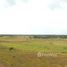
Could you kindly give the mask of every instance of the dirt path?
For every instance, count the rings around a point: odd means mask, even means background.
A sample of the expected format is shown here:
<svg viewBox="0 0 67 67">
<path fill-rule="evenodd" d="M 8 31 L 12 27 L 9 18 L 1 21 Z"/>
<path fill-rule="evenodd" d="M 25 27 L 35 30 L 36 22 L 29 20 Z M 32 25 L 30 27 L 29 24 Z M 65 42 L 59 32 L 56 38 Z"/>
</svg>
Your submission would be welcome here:
<svg viewBox="0 0 67 67">
<path fill-rule="evenodd" d="M 4 63 L 0 61 L 0 67 L 7 67 L 5 63 L 4 65 Z"/>
<path fill-rule="evenodd" d="M 0 67 L 6 67 L 4 64 L 0 63 Z"/>
</svg>

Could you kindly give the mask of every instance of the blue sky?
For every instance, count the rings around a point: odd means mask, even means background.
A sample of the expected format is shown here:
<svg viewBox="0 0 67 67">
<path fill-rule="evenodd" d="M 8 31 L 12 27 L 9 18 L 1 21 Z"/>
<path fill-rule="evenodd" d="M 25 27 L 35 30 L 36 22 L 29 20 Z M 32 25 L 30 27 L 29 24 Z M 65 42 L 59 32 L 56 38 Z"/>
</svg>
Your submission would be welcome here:
<svg viewBox="0 0 67 67">
<path fill-rule="evenodd" d="M 67 34 L 67 1 L 65 0 L 0 0 L 0 34 Z"/>
</svg>

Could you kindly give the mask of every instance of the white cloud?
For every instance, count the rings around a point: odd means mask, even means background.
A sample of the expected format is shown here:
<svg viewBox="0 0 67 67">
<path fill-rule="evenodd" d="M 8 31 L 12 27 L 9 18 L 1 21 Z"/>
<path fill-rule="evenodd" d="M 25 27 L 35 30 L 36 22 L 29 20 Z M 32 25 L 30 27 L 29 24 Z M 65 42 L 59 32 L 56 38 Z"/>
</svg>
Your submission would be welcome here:
<svg viewBox="0 0 67 67">
<path fill-rule="evenodd" d="M 67 34 L 66 30 L 67 32 L 67 10 L 65 6 L 67 4 L 65 4 L 61 7 L 64 7 L 64 9 L 58 9 L 60 8 L 52 10 L 48 8 L 48 3 L 49 5 L 51 1 L 49 0 L 31 0 L 27 2 L 26 2 L 19 0 L 15 0 L 15 4 L 16 3 L 14 6 L 6 8 L 2 7 L 4 8 L 0 8 L 0 33 L 2 34 L 6 33 L 7 34 Z M 3 6 L 3 5 L 4 4 L 0 5 Z"/>
<path fill-rule="evenodd" d="M 62 8 L 65 8 L 65 5 L 67 8 L 67 0 L 50 0 L 49 4 L 49 8 L 54 9 L 60 8 L 58 9 Z"/>
</svg>

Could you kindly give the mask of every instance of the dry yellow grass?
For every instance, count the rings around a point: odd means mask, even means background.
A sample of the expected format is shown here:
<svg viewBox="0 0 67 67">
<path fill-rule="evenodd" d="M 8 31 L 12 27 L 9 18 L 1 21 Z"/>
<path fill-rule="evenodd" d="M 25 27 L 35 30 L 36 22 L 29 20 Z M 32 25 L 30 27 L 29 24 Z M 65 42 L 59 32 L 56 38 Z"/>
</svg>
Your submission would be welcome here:
<svg viewBox="0 0 67 67">
<path fill-rule="evenodd" d="M 66 54 L 67 50 L 67 39 L 32 39 L 28 38 L 16 37 L 0 37 L 0 60 L 1 64 L 6 64 L 5 67 L 7 66 L 8 67 L 67 67 L 67 52 Z M 61 54 L 56 57 L 52 56 L 44 56 L 38 57 L 37 54 L 39 52 L 49 52 L 53 53 L 51 52 L 55 53 L 60 52 Z"/>
</svg>

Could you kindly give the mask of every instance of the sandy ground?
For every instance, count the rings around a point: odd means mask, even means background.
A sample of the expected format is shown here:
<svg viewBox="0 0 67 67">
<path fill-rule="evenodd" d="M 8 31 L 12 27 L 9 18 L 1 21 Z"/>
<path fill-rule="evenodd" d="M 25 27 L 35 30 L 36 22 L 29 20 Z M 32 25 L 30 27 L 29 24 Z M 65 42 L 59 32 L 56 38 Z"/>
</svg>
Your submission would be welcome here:
<svg viewBox="0 0 67 67">
<path fill-rule="evenodd" d="M 0 64 L 0 67 L 5 67 L 5 65 L 4 64 Z"/>
</svg>

